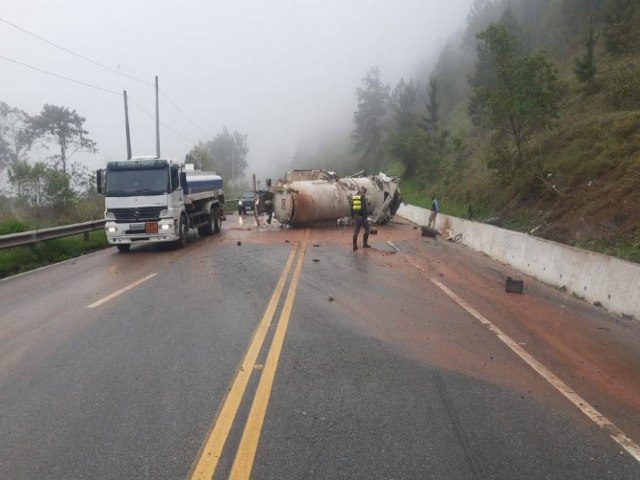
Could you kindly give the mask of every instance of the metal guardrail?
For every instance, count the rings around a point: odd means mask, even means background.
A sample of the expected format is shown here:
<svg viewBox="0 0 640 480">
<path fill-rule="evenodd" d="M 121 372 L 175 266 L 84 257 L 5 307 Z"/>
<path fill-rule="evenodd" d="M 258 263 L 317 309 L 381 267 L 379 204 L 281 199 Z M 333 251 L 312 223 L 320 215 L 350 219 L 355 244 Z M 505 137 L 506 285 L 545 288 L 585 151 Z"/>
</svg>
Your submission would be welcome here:
<svg viewBox="0 0 640 480">
<path fill-rule="evenodd" d="M 10 248 L 32 244 L 42 241 L 65 237 L 82 233 L 88 234 L 91 231 L 104 228 L 105 219 L 91 221 L 69 225 L 48 228 L 4 235 L 0 235 L 0 250 Z"/>
</svg>

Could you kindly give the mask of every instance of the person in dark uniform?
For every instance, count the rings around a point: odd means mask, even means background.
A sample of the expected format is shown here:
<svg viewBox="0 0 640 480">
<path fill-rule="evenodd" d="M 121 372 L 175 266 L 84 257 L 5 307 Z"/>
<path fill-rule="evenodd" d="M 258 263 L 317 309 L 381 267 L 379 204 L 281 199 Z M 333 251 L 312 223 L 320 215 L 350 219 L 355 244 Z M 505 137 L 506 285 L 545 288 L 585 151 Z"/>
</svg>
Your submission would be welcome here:
<svg viewBox="0 0 640 480">
<path fill-rule="evenodd" d="M 359 192 L 352 196 L 352 216 L 354 220 L 353 246 L 353 250 L 357 250 L 357 238 L 362 227 L 364 227 L 363 242 L 363 248 L 370 248 L 368 241 L 369 234 L 368 213 L 368 207 L 365 194 L 366 194 L 366 188 L 361 186 Z"/>
</svg>

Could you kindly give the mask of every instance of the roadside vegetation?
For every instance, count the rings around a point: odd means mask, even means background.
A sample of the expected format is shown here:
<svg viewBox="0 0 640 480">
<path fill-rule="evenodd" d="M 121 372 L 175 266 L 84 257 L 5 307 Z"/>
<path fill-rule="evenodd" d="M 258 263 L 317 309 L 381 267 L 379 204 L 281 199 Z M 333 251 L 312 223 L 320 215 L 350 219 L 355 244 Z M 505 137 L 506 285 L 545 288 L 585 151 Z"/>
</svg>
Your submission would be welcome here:
<svg viewBox="0 0 640 480">
<path fill-rule="evenodd" d="M 383 80 L 383 69 L 377 65 L 368 70 L 356 92 L 358 103 L 354 116 L 353 143 L 356 156 L 352 166 L 372 172 L 383 171 L 401 176 L 404 200 L 427 208 L 432 193 L 438 194 L 443 212 L 480 221 L 499 215 L 508 228 L 639 262 L 640 231 L 640 0 L 475 0 L 468 16 L 465 30 L 444 48 L 434 68 L 391 86 Z"/>
</svg>

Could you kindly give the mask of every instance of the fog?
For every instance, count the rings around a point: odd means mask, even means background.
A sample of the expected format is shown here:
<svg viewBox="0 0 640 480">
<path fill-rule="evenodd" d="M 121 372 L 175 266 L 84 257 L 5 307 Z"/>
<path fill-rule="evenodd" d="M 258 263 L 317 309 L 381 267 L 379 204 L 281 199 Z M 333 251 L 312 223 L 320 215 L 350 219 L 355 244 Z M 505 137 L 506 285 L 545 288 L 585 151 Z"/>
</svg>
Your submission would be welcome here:
<svg viewBox="0 0 640 480">
<path fill-rule="evenodd" d="M 213 138 L 224 126 L 248 135 L 248 173 L 279 176 L 277 169 L 303 139 L 313 139 L 316 132 L 349 131 L 356 106 L 355 90 L 369 67 L 379 65 L 384 80 L 394 85 L 401 77 L 413 77 L 420 66 L 435 58 L 448 38 L 463 25 L 472 0 L 324 1 L 279 0 L 263 1 L 176 1 L 4 0 L 0 18 L 103 65 L 152 84 L 158 74 L 162 94 L 160 98 L 161 156 L 181 160 L 197 141 Z M 126 89 L 134 103 L 130 107 L 133 154 L 155 154 L 155 127 L 152 115 L 154 110 L 154 91 L 151 86 L 111 72 L 0 22 L 0 55 L 60 75 L 111 91 L 96 90 L 0 59 L 0 100 L 36 115 L 45 103 L 69 107 L 85 117 L 91 138 L 98 142 L 98 155 L 76 154 L 71 160 L 81 161 L 93 169 L 126 156 L 122 91 Z M 31 158 L 42 161 L 51 153 L 35 149 Z"/>
</svg>

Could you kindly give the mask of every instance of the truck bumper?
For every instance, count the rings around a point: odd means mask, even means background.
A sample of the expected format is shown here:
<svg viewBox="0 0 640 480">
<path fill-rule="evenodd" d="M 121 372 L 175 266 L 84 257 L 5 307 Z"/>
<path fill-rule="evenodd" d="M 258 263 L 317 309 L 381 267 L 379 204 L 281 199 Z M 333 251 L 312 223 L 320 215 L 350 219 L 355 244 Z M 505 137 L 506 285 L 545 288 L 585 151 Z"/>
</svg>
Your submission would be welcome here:
<svg viewBox="0 0 640 480">
<path fill-rule="evenodd" d="M 114 245 L 123 244 L 127 244 L 165 242 L 171 242 L 180 239 L 174 219 L 161 219 L 157 222 L 150 222 L 133 224 L 125 223 L 117 223 L 114 221 L 108 221 L 104 224 L 108 243 Z M 149 223 L 157 223 L 157 233 L 155 228 L 150 228 L 145 224 Z"/>
</svg>

